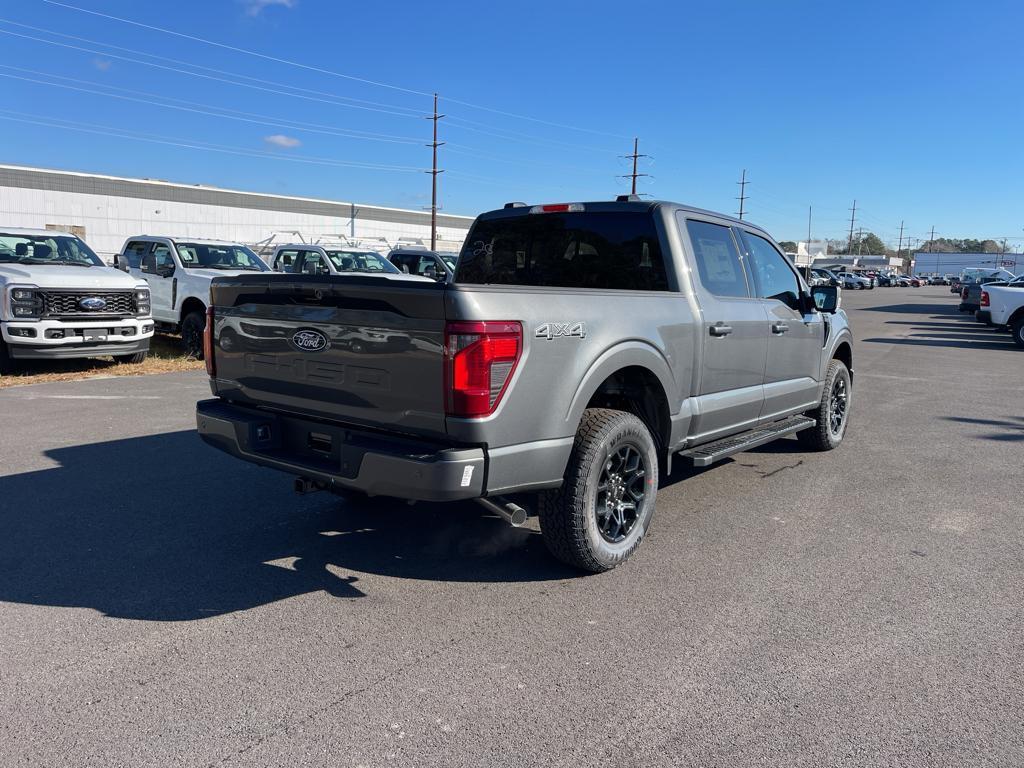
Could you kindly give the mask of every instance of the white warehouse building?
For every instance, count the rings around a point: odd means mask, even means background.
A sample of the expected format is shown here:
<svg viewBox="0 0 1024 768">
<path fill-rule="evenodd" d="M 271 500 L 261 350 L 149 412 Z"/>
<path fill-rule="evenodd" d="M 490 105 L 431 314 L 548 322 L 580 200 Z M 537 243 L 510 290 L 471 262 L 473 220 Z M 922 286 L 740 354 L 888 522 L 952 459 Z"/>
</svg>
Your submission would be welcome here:
<svg viewBox="0 0 1024 768">
<path fill-rule="evenodd" d="M 137 179 L 0 164 L 0 226 L 66 230 L 79 235 L 98 253 L 108 257 L 121 249 L 127 237 L 142 234 L 224 240 L 253 245 L 284 233 L 298 233 L 308 243 L 329 235 L 393 245 L 400 240 L 430 243 L 430 212 L 346 202 L 248 192 L 146 179 Z M 465 238 L 473 217 L 438 214 L 438 250 L 458 250 Z"/>
</svg>

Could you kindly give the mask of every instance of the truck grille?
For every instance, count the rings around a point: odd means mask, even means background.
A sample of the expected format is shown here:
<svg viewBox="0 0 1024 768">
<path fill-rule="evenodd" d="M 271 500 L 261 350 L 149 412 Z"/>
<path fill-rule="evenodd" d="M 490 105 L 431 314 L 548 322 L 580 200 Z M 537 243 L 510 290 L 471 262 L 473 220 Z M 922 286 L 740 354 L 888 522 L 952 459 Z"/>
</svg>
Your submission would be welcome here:
<svg viewBox="0 0 1024 768">
<path fill-rule="evenodd" d="M 43 291 L 46 316 L 52 317 L 115 316 L 132 315 L 136 314 L 135 291 Z M 85 299 L 100 299 L 105 302 L 105 306 L 99 309 L 82 308 L 81 302 Z"/>
</svg>

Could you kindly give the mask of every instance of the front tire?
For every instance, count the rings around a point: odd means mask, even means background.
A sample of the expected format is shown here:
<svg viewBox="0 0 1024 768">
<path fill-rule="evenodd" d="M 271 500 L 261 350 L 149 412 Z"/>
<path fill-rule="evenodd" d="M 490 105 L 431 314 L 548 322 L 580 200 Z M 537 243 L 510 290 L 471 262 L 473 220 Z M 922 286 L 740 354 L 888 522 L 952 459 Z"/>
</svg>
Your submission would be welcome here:
<svg viewBox="0 0 1024 768">
<path fill-rule="evenodd" d="M 183 350 L 186 355 L 198 360 L 203 358 L 203 336 L 206 321 L 204 313 L 197 311 L 192 311 L 186 315 L 181 324 L 181 337 Z"/>
<path fill-rule="evenodd" d="M 852 391 L 852 382 L 849 371 L 844 363 L 837 359 L 832 359 L 828 368 L 821 400 L 816 408 L 805 415 L 818 421 L 814 427 L 802 430 L 797 433 L 798 440 L 807 450 L 824 451 L 835 449 L 842 442 L 847 428 Z"/>
<path fill-rule="evenodd" d="M 658 486 L 658 455 L 651 433 L 640 419 L 630 413 L 607 409 L 587 409 L 577 432 L 562 487 L 539 494 L 539 521 L 545 544 L 555 557 L 575 567 L 594 573 L 610 570 L 628 559 L 640 545 L 653 517 Z"/>
</svg>

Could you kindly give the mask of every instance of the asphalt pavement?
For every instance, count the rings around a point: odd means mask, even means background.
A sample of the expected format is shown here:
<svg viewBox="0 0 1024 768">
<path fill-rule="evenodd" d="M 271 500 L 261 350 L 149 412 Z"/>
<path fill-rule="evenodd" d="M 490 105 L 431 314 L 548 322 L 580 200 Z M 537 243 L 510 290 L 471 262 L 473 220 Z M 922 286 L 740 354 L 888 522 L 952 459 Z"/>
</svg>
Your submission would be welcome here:
<svg viewBox="0 0 1024 768">
<path fill-rule="evenodd" d="M 846 292 L 843 298 L 857 336 L 852 421 L 845 444 L 828 454 L 803 454 L 793 439 L 769 445 L 702 471 L 679 466 L 663 485 L 650 535 L 632 561 L 605 575 L 584 577 L 550 559 L 535 527 L 515 531 L 474 504 L 412 506 L 378 500 L 349 505 L 327 494 L 294 496 L 288 476 L 237 461 L 203 445 L 195 435 L 193 402 L 209 394 L 202 374 L 175 374 L 26 386 L 0 390 L 0 765 L 36 766 L 816 766 L 1024 766 L 1024 478 L 1024 354 L 1009 338 L 956 313 L 956 298 L 944 287 Z"/>
</svg>

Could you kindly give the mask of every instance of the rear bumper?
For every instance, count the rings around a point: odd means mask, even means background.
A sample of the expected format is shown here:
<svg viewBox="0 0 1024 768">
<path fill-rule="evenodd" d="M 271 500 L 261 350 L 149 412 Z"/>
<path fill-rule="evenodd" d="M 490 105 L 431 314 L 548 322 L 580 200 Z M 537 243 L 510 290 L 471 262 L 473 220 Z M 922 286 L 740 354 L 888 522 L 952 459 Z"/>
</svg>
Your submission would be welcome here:
<svg viewBox="0 0 1024 768">
<path fill-rule="evenodd" d="M 960 312 L 974 312 L 980 309 L 980 305 L 978 304 L 961 301 L 958 308 Z"/>
<path fill-rule="evenodd" d="M 210 445 L 241 459 L 321 482 L 329 488 L 422 501 L 446 501 L 477 498 L 484 495 L 486 457 L 483 447 L 451 447 L 392 436 L 240 406 L 218 399 L 197 402 L 197 426 L 200 437 Z"/>
<path fill-rule="evenodd" d="M 991 325 L 992 321 L 991 312 L 988 310 L 980 310 L 980 309 L 975 312 L 975 317 L 978 322 Z"/>
</svg>

